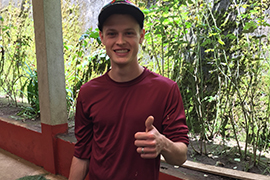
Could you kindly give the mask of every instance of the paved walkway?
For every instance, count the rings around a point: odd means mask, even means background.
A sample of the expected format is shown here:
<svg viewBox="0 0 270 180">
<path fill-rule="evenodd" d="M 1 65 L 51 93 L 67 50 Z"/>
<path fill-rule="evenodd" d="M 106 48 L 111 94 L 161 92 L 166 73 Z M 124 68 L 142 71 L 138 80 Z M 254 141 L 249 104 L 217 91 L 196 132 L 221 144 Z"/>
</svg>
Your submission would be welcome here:
<svg viewBox="0 0 270 180">
<path fill-rule="evenodd" d="M 63 177 L 63 176 L 51 174 L 43 169 L 43 168 L 38 166 L 8 152 L 0 148 L 0 180 L 16 180 L 22 177 L 29 176 L 38 175 L 42 175 L 46 174 L 45 178 L 51 180 L 67 180 L 67 178 Z"/>
</svg>

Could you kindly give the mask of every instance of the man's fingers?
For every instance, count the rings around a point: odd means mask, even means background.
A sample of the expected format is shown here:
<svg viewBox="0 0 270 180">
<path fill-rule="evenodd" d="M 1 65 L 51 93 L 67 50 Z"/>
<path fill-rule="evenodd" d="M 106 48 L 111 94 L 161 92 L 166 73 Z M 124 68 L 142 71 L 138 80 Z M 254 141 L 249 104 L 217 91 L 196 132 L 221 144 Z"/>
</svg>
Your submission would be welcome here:
<svg viewBox="0 0 270 180">
<path fill-rule="evenodd" d="M 145 122 L 146 129 L 146 133 L 147 132 L 151 131 L 154 127 L 153 128 L 154 118 L 153 116 L 149 116 Z"/>
<path fill-rule="evenodd" d="M 148 140 L 142 139 L 137 139 L 134 141 L 134 145 L 136 145 L 138 147 L 145 147 L 146 146 L 151 147 L 155 147 L 156 145 L 156 141 L 152 138 L 150 139 L 146 139 Z"/>
<path fill-rule="evenodd" d="M 143 154 L 156 154 L 156 148 L 154 147 L 138 147 L 137 150 L 138 153 Z"/>
<path fill-rule="evenodd" d="M 154 134 L 149 134 L 146 132 L 138 132 L 134 135 L 135 139 L 142 140 L 151 140 L 155 139 Z"/>
</svg>

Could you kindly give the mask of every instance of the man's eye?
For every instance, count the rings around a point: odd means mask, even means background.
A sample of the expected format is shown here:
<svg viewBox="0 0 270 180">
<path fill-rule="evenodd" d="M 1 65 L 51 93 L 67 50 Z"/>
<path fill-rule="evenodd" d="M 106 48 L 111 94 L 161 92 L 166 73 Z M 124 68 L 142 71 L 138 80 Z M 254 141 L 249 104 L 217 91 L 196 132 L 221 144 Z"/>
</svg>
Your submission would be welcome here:
<svg viewBox="0 0 270 180">
<path fill-rule="evenodd" d="M 106 34 L 109 36 L 113 36 L 117 33 L 110 32 Z"/>
<path fill-rule="evenodd" d="M 131 32 L 126 32 L 127 35 L 133 35 L 135 33 Z"/>
</svg>

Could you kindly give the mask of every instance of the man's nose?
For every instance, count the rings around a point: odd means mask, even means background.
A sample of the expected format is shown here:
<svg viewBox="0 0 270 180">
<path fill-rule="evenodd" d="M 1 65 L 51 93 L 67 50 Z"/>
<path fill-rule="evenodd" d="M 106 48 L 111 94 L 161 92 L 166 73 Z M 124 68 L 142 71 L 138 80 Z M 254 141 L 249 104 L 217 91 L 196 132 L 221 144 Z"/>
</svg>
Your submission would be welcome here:
<svg viewBox="0 0 270 180">
<path fill-rule="evenodd" d="M 117 40 L 117 44 L 120 45 L 124 44 L 125 43 L 125 39 L 123 34 L 119 34 Z"/>
</svg>

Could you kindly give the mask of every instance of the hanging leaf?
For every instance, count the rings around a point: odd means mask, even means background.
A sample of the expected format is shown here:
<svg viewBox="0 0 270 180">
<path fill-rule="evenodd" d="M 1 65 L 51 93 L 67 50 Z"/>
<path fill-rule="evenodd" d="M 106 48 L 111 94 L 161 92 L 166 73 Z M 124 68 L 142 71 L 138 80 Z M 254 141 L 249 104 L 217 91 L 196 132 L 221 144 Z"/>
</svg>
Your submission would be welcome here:
<svg viewBox="0 0 270 180">
<path fill-rule="evenodd" d="M 218 41 L 221 45 L 225 45 L 225 43 L 221 40 L 223 39 L 218 39 Z"/>
</svg>

